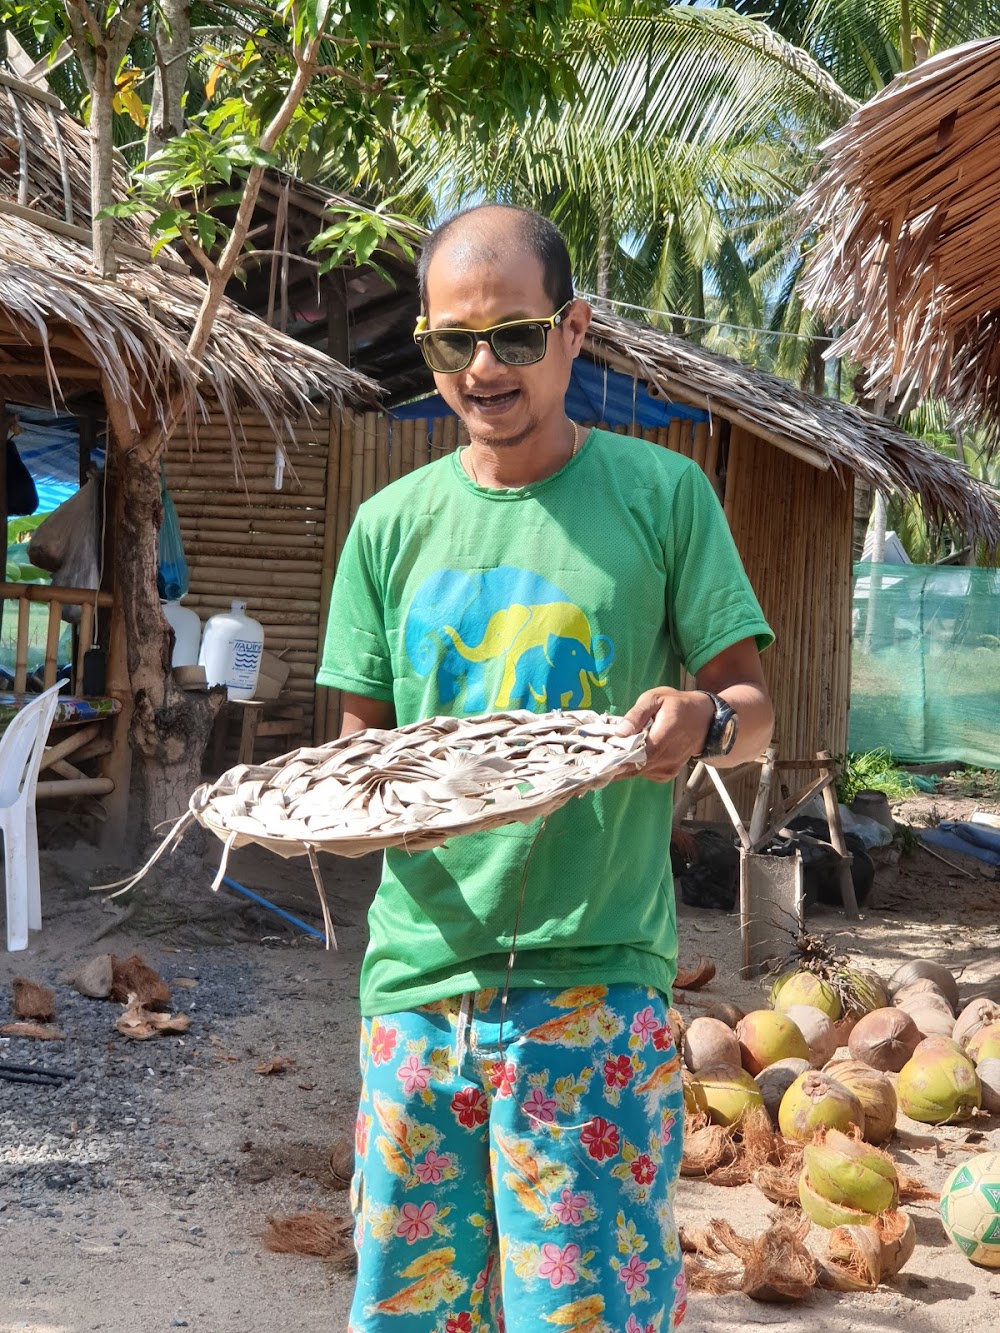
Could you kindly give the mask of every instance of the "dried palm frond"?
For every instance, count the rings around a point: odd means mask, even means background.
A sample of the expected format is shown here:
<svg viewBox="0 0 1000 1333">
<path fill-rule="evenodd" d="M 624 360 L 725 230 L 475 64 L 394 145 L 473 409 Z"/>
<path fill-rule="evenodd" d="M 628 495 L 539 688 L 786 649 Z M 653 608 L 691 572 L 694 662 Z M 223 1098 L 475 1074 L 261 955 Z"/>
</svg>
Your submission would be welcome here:
<svg viewBox="0 0 1000 1333">
<path fill-rule="evenodd" d="M 572 799 L 640 769 L 645 762 L 645 734 L 618 735 L 618 720 L 586 710 L 540 713 L 520 710 L 468 718 L 437 717 L 392 730 L 366 729 L 318 747 L 304 747 L 259 766 L 240 765 L 193 792 L 188 809 L 150 859 L 118 892 L 127 892 L 196 821 L 216 834 L 226 845 L 213 889 L 223 882 L 230 850 L 253 842 L 285 857 L 308 856 L 324 911 L 328 942 L 333 934 L 315 856 L 320 850 L 354 858 L 390 846 L 413 852 L 439 847 L 452 837 L 545 817 Z"/>
</svg>

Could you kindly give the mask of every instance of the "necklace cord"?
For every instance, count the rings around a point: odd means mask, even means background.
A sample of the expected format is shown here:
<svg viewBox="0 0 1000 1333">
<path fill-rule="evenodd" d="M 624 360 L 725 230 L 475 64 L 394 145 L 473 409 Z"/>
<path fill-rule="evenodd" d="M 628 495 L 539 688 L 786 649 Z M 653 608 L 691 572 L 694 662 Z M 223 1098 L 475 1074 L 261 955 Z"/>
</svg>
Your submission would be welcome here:
<svg viewBox="0 0 1000 1333">
<path fill-rule="evenodd" d="M 462 452 L 462 457 L 468 459 L 469 474 L 476 485 L 481 487 L 472 456 L 472 442 Z M 565 467 L 577 454 L 580 442 L 580 427 L 578 423 L 570 421 L 573 428 L 573 446 L 569 458 L 562 466 Z M 521 488 L 508 488 L 512 490 Z"/>
</svg>

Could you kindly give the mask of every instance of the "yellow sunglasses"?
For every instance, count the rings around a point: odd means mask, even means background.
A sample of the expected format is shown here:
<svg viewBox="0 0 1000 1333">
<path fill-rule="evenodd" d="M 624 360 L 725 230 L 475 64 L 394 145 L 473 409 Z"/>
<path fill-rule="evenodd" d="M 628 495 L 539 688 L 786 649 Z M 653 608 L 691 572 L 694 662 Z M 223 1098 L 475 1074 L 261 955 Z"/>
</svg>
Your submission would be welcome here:
<svg viewBox="0 0 1000 1333">
<path fill-rule="evenodd" d="M 548 333 L 563 322 L 574 297 L 551 316 L 543 319 L 516 320 L 480 330 L 449 328 L 429 330 L 425 316 L 419 316 L 413 337 L 429 367 L 437 373 L 452 374 L 461 372 L 471 364 L 480 342 L 487 342 L 498 361 L 511 366 L 527 366 L 541 361 L 546 354 Z"/>
</svg>

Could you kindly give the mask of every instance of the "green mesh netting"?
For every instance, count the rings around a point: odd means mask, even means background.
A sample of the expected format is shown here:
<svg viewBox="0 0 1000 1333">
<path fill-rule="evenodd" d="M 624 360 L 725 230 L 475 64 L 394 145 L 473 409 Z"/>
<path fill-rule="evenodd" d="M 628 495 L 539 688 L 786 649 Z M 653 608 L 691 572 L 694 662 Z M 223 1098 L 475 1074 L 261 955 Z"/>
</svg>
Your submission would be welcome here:
<svg viewBox="0 0 1000 1333">
<path fill-rule="evenodd" d="M 859 564 L 854 566 L 853 645 L 849 746 L 856 754 L 884 747 L 898 760 L 914 762 L 961 762 L 1000 769 L 1000 570 L 946 566 Z"/>
</svg>

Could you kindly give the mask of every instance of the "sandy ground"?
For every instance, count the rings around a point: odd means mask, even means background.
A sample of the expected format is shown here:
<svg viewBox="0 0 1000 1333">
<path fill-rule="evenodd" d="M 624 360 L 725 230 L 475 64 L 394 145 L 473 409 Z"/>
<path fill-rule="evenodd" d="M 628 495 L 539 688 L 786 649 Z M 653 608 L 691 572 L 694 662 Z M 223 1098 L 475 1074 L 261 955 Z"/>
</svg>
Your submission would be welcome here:
<svg viewBox="0 0 1000 1333">
<path fill-rule="evenodd" d="M 169 980 L 184 976 L 198 984 L 174 994 L 194 1020 L 189 1034 L 145 1043 L 140 1060 L 113 1028 L 114 1009 L 76 1025 L 66 986 L 57 984 L 67 1041 L 59 1044 L 0 1043 L 0 1060 L 96 1069 L 119 1078 L 95 1117 L 79 1118 L 67 1089 L 23 1089 L 0 1081 L 0 1114 L 18 1107 L 21 1142 L 4 1146 L 15 1165 L 0 1169 L 0 1333 L 146 1333 L 180 1327 L 226 1333 L 292 1328 L 308 1333 L 344 1330 L 350 1297 L 351 1277 L 318 1260 L 275 1255 L 264 1249 L 259 1238 L 267 1216 L 318 1206 L 343 1215 L 347 1196 L 334 1190 L 326 1161 L 331 1143 L 353 1123 L 357 975 L 365 940 L 364 916 L 377 868 L 369 862 L 327 861 L 328 887 L 338 923 L 339 953 L 330 953 L 231 897 L 220 916 L 194 926 L 170 913 L 163 888 L 119 928 L 100 898 L 85 891 L 99 869 L 85 852 L 43 856 L 46 926 L 24 955 L 0 955 L 0 1022 L 9 1017 L 9 981 L 17 974 L 54 982 L 95 952 L 139 950 Z M 959 971 L 963 998 L 985 992 L 1000 1000 L 1000 892 L 995 874 L 962 857 L 960 874 L 920 852 L 879 872 L 874 898 L 862 922 L 848 926 L 834 910 L 812 915 L 808 925 L 888 975 L 902 959 L 921 956 L 943 960 Z M 696 1333 L 730 1333 L 757 1324 L 841 1331 L 907 1328 L 909 1333 L 963 1329 L 980 1333 L 1000 1327 L 1000 1275 L 974 1268 L 944 1239 L 932 1204 L 913 1205 L 919 1248 L 899 1279 L 869 1295 L 820 1294 L 798 1307 L 759 1305 L 740 1295 L 692 1298 L 685 1327 Z M 680 914 L 682 959 L 706 953 L 719 968 L 711 988 L 686 1008 L 693 1016 L 699 998 L 729 999 L 747 1009 L 763 1003 L 758 986 L 738 980 L 738 928 L 733 916 L 682 907 Z M 681 1183 L 679 1218 L 690 1226 L 723 1216 L 745 1235 L 762 1231 L 773 1208 L 751 1185 L 731 1191 L 687 1179 Z M 302 867 L 247 850 L 233 861 L 234 877 L 315 921 L 312 887 Z M 965 1153 L 969 1127 L 932 1133 L 912 1124 L 893 1149 L 901 1162 L 933 1187 Z M 61 1172 L 69 1146 L 100 1165 L 71 1187 Z M 1000 1148 L 1000 1121 L 985 1119 L 973 1126 L 980 1147 Z M 278 1056 L 295 1062 L 280 1076 L 254 1072 Z M 19 1175 L 18 1151 L 31 1147 L 34 1174 Z"/>
</svg>

